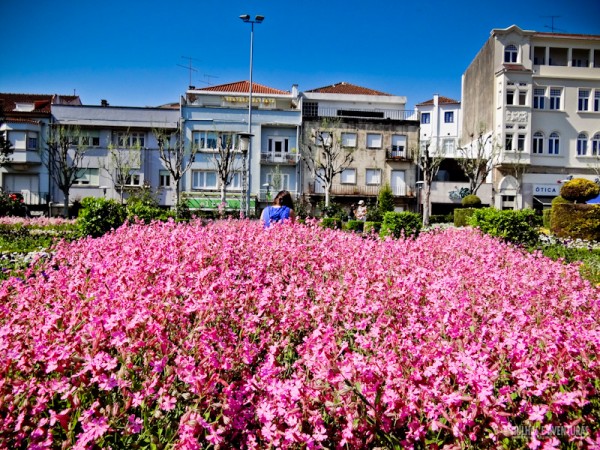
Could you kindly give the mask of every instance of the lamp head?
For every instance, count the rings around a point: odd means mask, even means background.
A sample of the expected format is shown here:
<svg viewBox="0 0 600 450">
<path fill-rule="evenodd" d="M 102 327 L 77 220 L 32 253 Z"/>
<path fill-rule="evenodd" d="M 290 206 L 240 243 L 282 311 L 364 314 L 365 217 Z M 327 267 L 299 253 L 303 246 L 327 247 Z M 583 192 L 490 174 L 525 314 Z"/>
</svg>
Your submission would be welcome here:
<svg viewBox="0 0 600 450">
<path fill-rule="evenodd" d="M 239 16 L 241 20 L 245 22 L 249 22 L 250 18 L 251 17 L 247 14 L 244 14 Z"/>
<path fill-rule="evenodd" d="M 260 23 L 263 22 L 264 18 L 264 16 L 260 15 L 256 15 L 255 17 L 255 21 L 256 23 Z"/>
</svg>

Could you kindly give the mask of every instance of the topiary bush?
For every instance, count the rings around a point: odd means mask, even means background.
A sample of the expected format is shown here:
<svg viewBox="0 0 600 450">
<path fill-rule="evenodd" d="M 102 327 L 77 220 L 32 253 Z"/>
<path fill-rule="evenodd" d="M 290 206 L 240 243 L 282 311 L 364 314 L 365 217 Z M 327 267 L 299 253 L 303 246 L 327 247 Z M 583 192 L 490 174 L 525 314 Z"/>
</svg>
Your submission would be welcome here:
<svg viewBox="0 0 600 450">
<path fill-rule="evenodd" d="M 461 201 L 462 206 L 466 208 L 480 208 L 482 204 L 481 200 L 478 196 L 473 194 L 468 194 L 470 195 L 465 196 Z"/>
<path fill-rule="evenodd" d="M 533 209 L 515 210 L 500 210 L 493 208 L 485 208 L 475 210 L 469 219 L 468 224 L 479 229 L 483 232 L 492 236 L 498 237 L 508 242 L 525 245 L 534 245 L 538 242 L 539 236 L 539 232 L 538 227 L 541 226 L 541 218 Z"/>
<path fill-rule="evenodd" d="M 116 229 L 123 224 L 126 218 L 126 210 L 124 206 L 111 199 L 87 197 L 81 201 L 82 207 L 79 212 L 77 220 L 77 226 L 79 233 L 83 236 L 99 237 L 112 229 Z"/>
<path fill-rule="evenodd" d="M 383 222 L 381 226 L 380 235 L 382 238 L 390 235 L 396 238 L 405 237 L 417 237 L 422 227 L 422 219 L 419 214 L 411 212 L 386 212 L 383 218 Z"/>
<path fill-rule="evenodd" d="M 542 212 L 543 226 L 544 228 L 549 229 L 551 228 L 551 215 L 552 209 L 544 209 Z"/>
<path fill-rule="evenodd" d="M 560 196 L 566 200 L 574 202 L 581 203 L 596 197 L 600 194 L 600 186 L 592 181 L 582 178 L 574 178 L 563 185 L 560 192 Z"/>
<path fill-rule="evenodd" d="M 589 240 L 600 240 L 600 206 L 596 205 L 582 203 L 578 204 L 569 202 L 558 196 L 552 203 L 552 208 L 550 224 L 550 229 L 552 233 L 561 238 L 567 238 Z"/>
<path fill-rule="evenodd" d="M 468 220 L 476 210 L 475 208 L 456 208 L 454 211 L 454 225 L 457 227 L 463 227 L 468 225 Z"/>
</svg>

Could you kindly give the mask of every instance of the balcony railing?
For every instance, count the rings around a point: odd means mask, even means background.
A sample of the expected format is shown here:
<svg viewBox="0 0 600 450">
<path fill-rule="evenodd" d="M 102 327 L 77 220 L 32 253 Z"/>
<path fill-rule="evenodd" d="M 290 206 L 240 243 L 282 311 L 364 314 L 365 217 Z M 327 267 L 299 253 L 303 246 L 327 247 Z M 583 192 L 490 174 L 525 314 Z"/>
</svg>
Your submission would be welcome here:
<svg viewBox="0 0 600 450">
<path fill-rule="evenodd" d="M 261 153 L 261 163 L 272 164 L 287 164 L 294 165 L 298 163 L 300 156 L 298 153 L 279 154 L 269 153 Z"/>
<path fill-rule="evenodd" d="M 391 161 L 411 161 L 411 159 L 408 150 L 388 149 L 386 151 L 386 160 Z"/>
<path fill-rule="evenodd" d="M 377 197 L 382 186 L 378 185 L 360 185 L 338 184 L 332 184 L 330 195 L 357 196 Z M 405 184 L 399 185 L 392 185 L 391 188 L 394 196 L 407 197 L 412 197 L 414 190 L 413 188 Z M 310 182 L 309 185 L 309 193 L 313 195 L 324 195 L 325 191 L 321 183 Z"/>
<path fill-rule="evenodd" d="M 328 117 L 351 118 L 377 120 L 396 120 L 403 121 L 410 120 L 419 121 L 418 112 L 413 110 L 399 110 L 377 109 L 358 109 L 344 108 L 318 107 L 318 110 L 305 110 L 303 113 L 304 117 Z"/>
<path fill-rule="evenodd" d="M 48 202 L 48 192 L 37 192 L 26 190 L 22 190 L 20 191 L 2 191 L 6 194 L 15 194 L 18 198 L 22 198 L 25 205 L 33 206 L 42 205 L 46 205 Z"/>
</svg>

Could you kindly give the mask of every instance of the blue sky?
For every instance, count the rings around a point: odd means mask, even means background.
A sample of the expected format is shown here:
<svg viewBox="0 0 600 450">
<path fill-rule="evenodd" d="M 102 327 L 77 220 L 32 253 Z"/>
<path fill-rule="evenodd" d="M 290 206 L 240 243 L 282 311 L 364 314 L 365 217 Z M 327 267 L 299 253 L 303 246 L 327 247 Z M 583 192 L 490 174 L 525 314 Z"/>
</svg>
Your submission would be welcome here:
<svg viewBox="0 0 600 450">
<path fill-rule="evenodd" d="M 106 0 L 99 2 L 84 0 L 2 0 L 3 25 L 0 29 L 0 92 L 78 94 L 85 104 L 98 104 L 105 98 L 112 106 L 154 106 L 177 101 L 189 84 L 190 72 L 186 67 L 192 62 L 192 84 L 200 87 L 249 79 L 250 26 L 239 19 L 240 14 L 265 15 L 264 23 L 254 26 L 254 82 L 289 91 L 293 83 L 302 91 L 344 81 L 396 95 L 407 96 L 409 108 L 438 94 L 460 100 L 461 75 L 489 36 L 492 28 L 505 28 L 513 24 L 529 30 L 550 31 L 553 15 L 555 30 L 569 33 L 600 34 L 600 3 L 596 0 L 537 0 L 514 2 L 459 0 L 452 1 L 348 0 L 175 0 Z"/>
</svg>

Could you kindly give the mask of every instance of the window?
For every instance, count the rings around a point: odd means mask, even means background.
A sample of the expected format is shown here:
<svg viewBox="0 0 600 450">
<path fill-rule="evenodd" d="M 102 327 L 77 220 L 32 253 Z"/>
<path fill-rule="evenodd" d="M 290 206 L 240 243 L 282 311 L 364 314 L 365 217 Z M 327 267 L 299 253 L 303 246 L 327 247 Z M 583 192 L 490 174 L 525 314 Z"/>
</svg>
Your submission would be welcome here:
<svg viewBox="0 0 600 450">
<path fill-rule="evenodd" d="M 527 92 L 528 91 L 520 89 L 522 90 L 519 90 L 519 105 L 523 106 L 527 105 Z"/>
<path fill-rule="evenodd" d="M 142 177 L 140 173 L 136 172 L 132 172 L 128 174 L 127 174 L 125 178 L 124 183 L 126 186 L 140 186 L 142 182 Z"/>
<path fill-rule="evenodd" d="M 533 108 L 536 109 L 544 109 L 545 105 L 545 88 L 535 88 L 534 91 Z"/>
<path fill-rule="evenodd" d="M 217 189 L 217 173 L 214 171 L 192 171 L 192 189 Z"/>
<path fill-rule="evenodd" d="M 596 112 L 600 112 L 600 90 L 595 90 L 594 97 L 594 106 L 593 110 Z"/>
<path fill-rule="evenodd" d="M 381 170 L 379 169 L 366 169 L 366 184 L 369 185 L 380 185 L 381 183 Z"/>
<path fill-rule="evenodd" d="M 421 123 L 424 124 L 429 124 L 430 122 L 430 113 L 422 113 L 421 116 Z"/>
<path fill-rule="evenodd" d="M 171 176 L 169 171 L 165 170 L 161 170 L 160 172 L 159 170 L 159 186 L 162 187 L 170 187 L 171 185 Z"/>
<path fill-rule="evenodd" d="M 454 153 L 455 147 L 455 140 L 453 139 L 444 139 L 442 144 L 443 146 L 443 154 L 446 155 L 451 155 Z"/>
<path fill-rule="evenodd" d="M 125 148 L 129 147 L 142 148 L 145 146 L 145 134 L 141 132 L 116 132 L 116 145 L 120 148 Z"/>
<path fill-rule="evenodd" d="M 543 133 L 538 131 L 539 132 L 534 133 L 533 138 L 533 153 L 536 154 L 541 154 L 543 153 L 544 141 L 544 137 Z"/>
<path fill-rule="evenodd" d="M 228 185 L 228 189 L 233 190 L 241 190 L 242 188 L 242 181 L 243 177 L 241 172 L 234 172 Z M 281 188 L 283 189 L 287 189 L 287 187 L 285 188 Z"/>
<path fill-rule="evenodd" d="M 561 103 L 562 89 L 558 88 L 551 88 L 550 91 L 550 102 L 549 109 L 552 110 L 560 110 L 561 108 Z"/>
<path fill-rule="evenodd" d="M 209 150 L 213 150 L 217 148 L 217 140 L 218 136 L 216 132 L 212 131 L 194 131 L 192 134 L 192 142 L 195 147 L 199 149 Z"/>
<path fill-rule="evenodd" d="M 74 185 L 87 186 L 99 186 L 99 169 L 95 168 L 88 168 L 79 170 L 77 174 L 77 178 L 74 183 Z"/>
<path fill-rule="evenodd" d="M 577 155 L 580 156 L 586 156 L 587 154 L 587 149 L 588 137 L 585 133 L 581 133 L 578 135 L 577 142 Z"/>
<path fill-rule="evenodd" d="M 38 133 L 36 132 L 31 132 L 31 131 L 27 133 L 27 150 L 37 150 L 38 148 Z"/>
<path fill-rule="evenodd" d="M 454 112 L 450 111 L 451 112 L 445 112 L 444 115 L 444 122 L 447 123 L 453 123 L 454 121 Z"/>
<path fill-rule="evenodd" d="M 509 150 L 507 151 L 513 150 L 513 134 L 511 133 L 506 133 L 505 138 L 505 150 Z"/>
<path fill-rule="evenodd" d="M 357 134 L 355 133 L 345 132 L 341 134 L 342 138 L 342 142 L 341 142 L 343 147 L 352 147 L 352 148 L 356 147 L 357 143 Z"/>
<path fill-rule="evenodd" d="M 345 169 L 340 175 L 340 179 L 342 184 L 356 184 L 356 169 Z"/>
<path fill-rule="evenodd" d="M 589 102 L 590 90 L 579 89 L 578 102 L 578 111 L 588 111 L 589 107 Z"/>
<path fill-rule="evenodd" d="M 511 44 L 505 47 L 504 56 L 504 62 L 507 63 L 516 63 L 517 61 L 518 53 L 518 49 L 515 45 Z"/>
<path fill-rule="evenodd" d="M 548 153 L 552 155 L 558 155 L 559 153 L 559 147 L 560 141 L 559 134 L 555 132 L 554 132 L 550 134 L 548 142 Z"/>
<path fill-rule="evenodd" d="M 367 148 L 372 149 L 377 149 L 382 147 L 382 135 L 378 133 L 368 133 L 367 136 Z"/>
<path fill-rule="evenodd" d="M 303 116 L 308 117 L 317 117 L 318 115 L 318 103 L 316 102 L 304 102 L 303 105 Z"/>
<path fill-rule="evenodd" d="M 509 89 L 506 93 L 506 104 L 509 105 L 513 105 L 514 103 L 515 94 L 515 90 L 513 89 Z"/>
<path fill-rule="evenodd" d="M 517 151 L 524 151 L 525 149 L 526 134 L 518 134 L 517 137 Z"/>
<path fill-rule="evenodd" d="M 323 131 L 317 131 L 316 137 L 315 137 L 317 145 L 330 146 L 332 145 L 332 134 L 331 132 Z"/>
<path fill-rule="evenodd" d="M 600 133 L 597 133 L 593 136 L 592 141 L 592 155 L 595 156 L 599 156 L 600 154 Z"/>
<path fill-rule="evenodd" d="M 406 147 L 407 137 L 404 135 L 392 135 L 392 157 L 397 157 L 404 156 L 404 152 Z"/>
<path fill-rule="evenodd" d="M 272 137 L 274 138 L 269 138 L 268 143 L 268 153 L 274 153 L 279 156 L 282 156 L 282 154 L 289 154 L 289 139 L 281 137 Z"/>
</svg>

